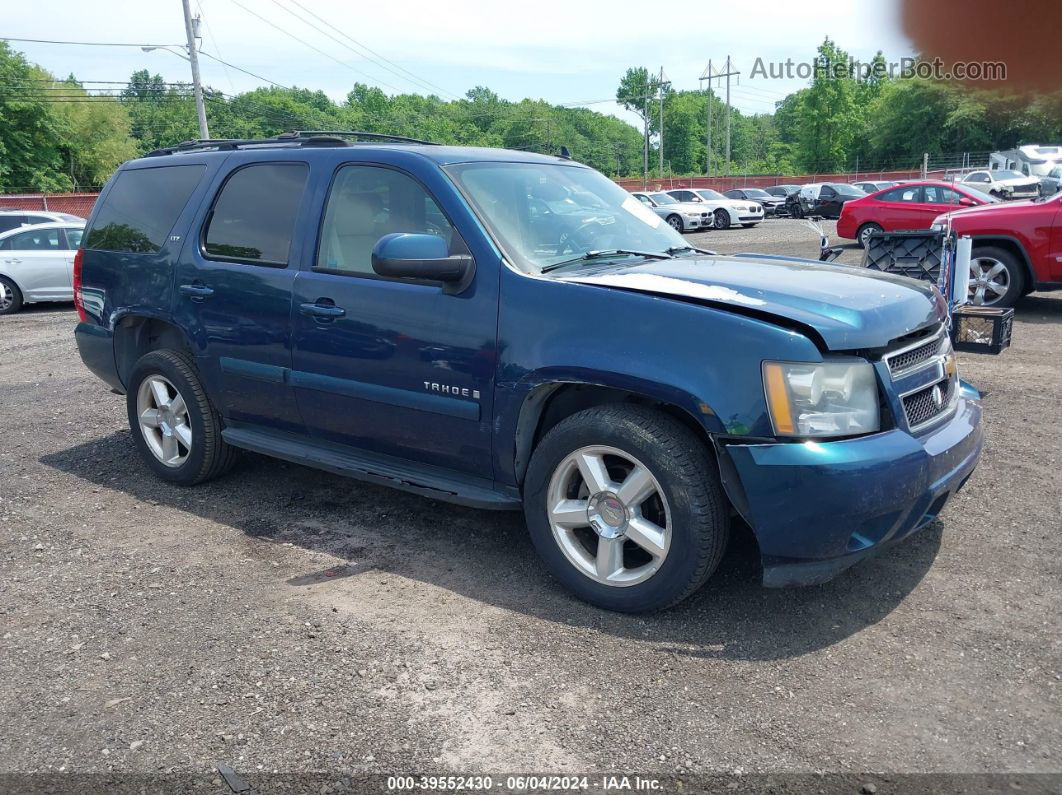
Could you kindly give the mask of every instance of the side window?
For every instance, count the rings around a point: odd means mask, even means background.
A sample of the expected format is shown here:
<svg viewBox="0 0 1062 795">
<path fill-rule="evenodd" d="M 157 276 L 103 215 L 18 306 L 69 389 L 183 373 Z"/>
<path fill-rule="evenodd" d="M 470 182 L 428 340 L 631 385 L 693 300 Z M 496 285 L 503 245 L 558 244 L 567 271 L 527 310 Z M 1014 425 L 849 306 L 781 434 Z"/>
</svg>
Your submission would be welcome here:
<svg viewBox="0 0 1062 795">
<path fill-rule="evenodd" d="M 3 232 L 20 227 L 26 223 L 26 217 L 23 215 L 5 215 L 0 217 L 0 232 Z"/>
<path fill-rule="evenodd" d="M 67 243 L 66 248 L 69 250 L 76 250 L 80 246 L 83 235 L 83 229 L 66 229 L 65 234 Z"/>
<path fill-rule="evenodd" d="M 828 186 L 823 186 L 820 190 L 819 198 L 832 198 L 836 196 L 836 192 Z"/>
<path fill-rule="evenodd" d="M 98 211 L 91 228 L 86 233 L 86 248 L 135 253 L 155 253 L 164 245 L 173 226 L 203 174 L 206 167 L 199 165 L 180 165 L 126 170 L 119 173 Z"/>
<path fill-rule="evenodd" d="M 374 166 L 348 165 L 340 168 L 335 177 L 326 205 L 315 268 L 346 273 L 372 275 L 371 252 L 380 238 L 391 233 L 431 234 L 444 238 L 451 253 L 455 253 L 455 245 L 464 248 L 456 232 L 439 206 L 420 184 L 408 175 L 392 169 Z"/>
<path fill-rule="evenodd" d="M 644 195 L 640 194 L 636 194 L 636 197 L 642 204 L 651 206 L 650 200 Z"/>
<path fill-rule="evenodd" d="M 11 249 L 23 251 L 52 251 L 60 249 L 59 230 L 53 227 L 52 229 L 36 230 L 29 231 L 14 235 L 10 239 Z"/>
<path fill-rule="evenodd" d="M 988 175 L 984 173 L 976 173 L 970 175 L 967 179 L 968 182 L 981 183 L 987 183 L 991 181 Z"/>
<path fill-rule="evenodd" d="M 1023 163 L 1022 168 L 1021 170 L 1023 175 L 1028 176 L 1030 175 L 1030 168 L 1028 164 L 1027 163 Z"/>
<path fill-rule="evenodd" d="M 36 224 L 49 223 L 54 221 L 55 219 L 44 216 L 34 215 L 27 215 L 25 223 L 30 224 Z"/>
<path fill-rule="evenodd" d="M 958 205 L 962 195 L 952 189 L 940 186 L 926 186 L 926 202 L 936 204 Z"/>
<path fill-rule="evenodd" d="M 232 173 L 222 186 L 208 217 L 203 238 L 205 255 L 212 258 L 283 267 L 288 264 L 291 242 L 298 212 L 308 175 L 306 164 L 291 162 L 258 164 L 242 167 Z"/>
</svg>

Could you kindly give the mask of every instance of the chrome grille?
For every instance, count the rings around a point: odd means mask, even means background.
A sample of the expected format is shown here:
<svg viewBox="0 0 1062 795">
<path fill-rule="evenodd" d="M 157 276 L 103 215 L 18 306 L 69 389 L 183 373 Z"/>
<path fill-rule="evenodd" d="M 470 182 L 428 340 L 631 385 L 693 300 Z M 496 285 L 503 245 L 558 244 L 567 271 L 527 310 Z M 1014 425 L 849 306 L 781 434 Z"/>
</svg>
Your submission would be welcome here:
<svg viewBox="0 0 1062 795">
<path fill-rule="evenodd" d="M 938 336 L 933 339 L 886 358 L 890 373 L 895 374 L 907 370 L 931 359 L 939 353 L 943 340 L 943 336 Z"/>
<path fill-rule="evenodd" d="M 926 423 L 946 412 L 950 408 L 955 387 L 954 379 L 946 378 L 903 398 L 903 406 L 908 425 L 913 429 Z M 934 395 L 935 391 L 939 396 L 939 401 Z"/>
</svg>

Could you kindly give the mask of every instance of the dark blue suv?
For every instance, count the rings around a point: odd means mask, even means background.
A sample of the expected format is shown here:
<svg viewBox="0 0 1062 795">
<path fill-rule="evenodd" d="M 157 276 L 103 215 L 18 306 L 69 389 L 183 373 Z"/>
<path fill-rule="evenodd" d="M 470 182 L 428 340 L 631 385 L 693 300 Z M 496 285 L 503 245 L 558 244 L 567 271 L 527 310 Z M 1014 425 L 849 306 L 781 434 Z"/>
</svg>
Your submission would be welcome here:
<svg viewBox="0 0 1062 795">
<path fill-rule="evenodd" d="M 500 150 L 447 147 L 388 137 L 291 134 L 268 140 L 193 142 L 122 165 L 96 203 L 75 268 L 78 346 L 86 366 L 126 397 L 132 434 L 149 468 L 166 481 L 189 485 L 220 475 L 243 448 L 472 507 L 524 510 L 535 546 L 554 575 L 580 597 L 606 608 L 637 612 L 671 605 L 698 589 L 721 561 L 732 515 L 741 515 L 757 536 L 767 586 L 820 582 L 930 522 L 972 473 L 983 445 L 978 392 L 958 379 L 943 299 L 931 285 L 849 267 L 767 257 L 725 257 L 699 250 L 609 179 L 567 158 Z"/>
</svg>

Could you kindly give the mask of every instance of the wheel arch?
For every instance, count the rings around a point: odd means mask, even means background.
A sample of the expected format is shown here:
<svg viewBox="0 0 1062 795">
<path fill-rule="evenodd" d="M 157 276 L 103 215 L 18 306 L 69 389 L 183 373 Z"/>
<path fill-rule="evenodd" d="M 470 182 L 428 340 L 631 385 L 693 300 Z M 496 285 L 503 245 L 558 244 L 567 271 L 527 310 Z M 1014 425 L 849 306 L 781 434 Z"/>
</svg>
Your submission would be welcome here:
<svg viewBox="0 0 1062 795">
<path fill-rule="evenodd" d="M 627 403 L 655 408 L 671 416 L 693 431 L 715 457 L 715 448 L 711 433 L 723 428 L 715 429 L 718 419 L 709 405 L 680 390 L 659 390 L 602 380 L 557 379 L 538 383 L 528 391 L 521 402 L 515 432 L 513 455 L 513 467 L 518 485 L 522 486 L 531 456 L 538 443 L 548 431 L 568 416 L 592 407 L 615 403 Z"/>
<path fill-rule="evenodd" d="M 170 320 L 155 316 L 128 314 L 119 319 L 114 326 L 114 353 L 116 370 L 123 385 L 128 386 L 128 379 L 134 365 L 142 356 L 154 350 L 169 349 L 186 353 L 194 360 L 194 349 L 185 331 Z"/>
</svg>

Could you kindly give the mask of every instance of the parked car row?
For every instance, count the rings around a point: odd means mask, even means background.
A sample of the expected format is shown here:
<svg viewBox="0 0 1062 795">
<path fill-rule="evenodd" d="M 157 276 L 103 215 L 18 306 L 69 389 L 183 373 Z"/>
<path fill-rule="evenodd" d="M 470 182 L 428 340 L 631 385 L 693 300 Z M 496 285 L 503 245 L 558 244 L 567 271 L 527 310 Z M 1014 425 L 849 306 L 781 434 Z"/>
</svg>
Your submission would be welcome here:
<svg viewBox="0 0 1062 795">
<path fill-rule="evenodd" d="M 71 215 L 60 213 L 26 213 L 18 211 L 0 211 L 0 228 L 7 228 L 0 233 L 0 315 L 17 313 L 25 303 L 73 300 L 72 276 L 75 253 L 81 242 L 85 220 Z"/>
</svg>

